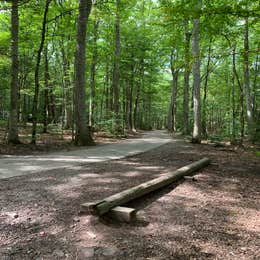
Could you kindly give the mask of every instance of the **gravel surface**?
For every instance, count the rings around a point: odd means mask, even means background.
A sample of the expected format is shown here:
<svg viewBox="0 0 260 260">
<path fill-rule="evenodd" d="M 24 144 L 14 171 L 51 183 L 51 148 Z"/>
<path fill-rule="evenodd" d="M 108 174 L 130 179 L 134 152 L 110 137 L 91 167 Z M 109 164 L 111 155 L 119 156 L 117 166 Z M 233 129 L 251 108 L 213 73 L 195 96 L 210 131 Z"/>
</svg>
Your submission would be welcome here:
<svg viewBox="0 0 260 260">
<path fill-rule="evenodd" d="M 171 142 L 153 150 L 134 156 L 119 160 L 75 166 L 65 169 L 56 169 L 40 173 L 0 180 L 0 260 L 76 259 L 138 259 L 259 259 L 260 231 L 259 191 L 260 183 L 260 166 L 259 159 L 248 152 L 230 147 L 214 147 L 210 145 L 193 145 L 177 138 Z M 106 217 L 100 218 L 79 213 L 80 204 L 100 199 L 177 169 L 205 156 L 210 157 L 213 163 L 197 173 L 193 179 L 186 179 L 129 204 L 139 210 L 138 220 L 130 224 L 120 223 Z"/>
</svg>

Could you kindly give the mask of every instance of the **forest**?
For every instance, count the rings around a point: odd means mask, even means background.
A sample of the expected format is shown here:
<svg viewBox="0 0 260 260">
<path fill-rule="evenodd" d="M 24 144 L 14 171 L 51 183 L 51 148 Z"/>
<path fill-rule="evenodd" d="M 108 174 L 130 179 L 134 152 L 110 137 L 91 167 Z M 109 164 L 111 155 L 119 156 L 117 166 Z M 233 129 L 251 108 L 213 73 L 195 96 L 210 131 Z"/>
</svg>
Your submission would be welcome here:
<svg viewBox="0 0 260 260">
<path fill-rule="evenodd" d="M 29 260 L 87 260 L 168 260 L 202 259 L 259 260 L 260 228 L 260 83 L 260 10 L 259 1 L 252 0 L 16 0 L 0 1 L 0 259 Z"/>
<path fill-rule="evenodd" d="M 173 1 L 164 0 L 98 1 L 51 0 L 41 1 L 1 1 L 0 8 L 0 119 L 3 141 L 16 144 L 26 137 L 25 142 L 35 144 L 41 134 L 53 131 L 69 133 L 73 142 L 79 145 L 93 144 L 93 131 L 106 131 L 116 136 L 124 136 L 129 131 L 159 129 L 165 128 L 172 132 L 176 131 L 191 136 L 192 141 L 197 142 L 209 138 L 220 140 L 227 139 L 234 143 L 241 143 L 244 137 L 254 142 L 259 139 L 260 105 L 259 62 L 259 6 L 257 1 L 196 0 L 192 1 L 179 0 Z M 24 135 L 23 128 L 27 129 Z"/>
</svg>

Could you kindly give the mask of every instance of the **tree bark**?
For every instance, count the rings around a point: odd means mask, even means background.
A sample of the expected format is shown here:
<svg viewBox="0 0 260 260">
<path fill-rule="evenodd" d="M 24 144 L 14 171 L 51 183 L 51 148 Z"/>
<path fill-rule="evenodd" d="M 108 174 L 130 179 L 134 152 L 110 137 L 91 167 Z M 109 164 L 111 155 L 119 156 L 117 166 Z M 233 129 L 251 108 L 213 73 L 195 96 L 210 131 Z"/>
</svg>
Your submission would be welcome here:
<svg viewBox="0 0 260 260">
<path fill-rule="evenodd" d="M 134 71 L 134 64 L 132 63 L 130 67 L 131 72 L 131 76 L 129 84 L 129 86 L 127 86 L 126 93 L 126 126 L 128 130 L 132 131 L 133 129 L 133 117 L 132 119 L 133 111 L 133 97 L 134 79 L 135 78 Z"/>
<path fill-rule="evenodd" d="M 73 97 L 71 89 L 72 84 L 70 76 L 70 61 L 68 56 L 68 52 L 65 49 L 64 42 L 64 38 L 60 44 L 61 46 L 62 61 L 63 67 L 63 78 L 64 76 L 63 85 L 63 96 L 64 102 L 63 107 L 64 125 L 64 129 L 72 129 L 73 127 Z M 71 35 L 70 34 L 66 40 L 71 41 Z"/>
<path fill-rule="evenodd" d="M 86 50 L 86 28 L 89 15 L 91 11 L 92 4 L 92 0 L 79 0 L 79 12 L 77 26 L 77 34 L 76 38 L 77 40 L 77 44 L 75 58 L 75 82 L 74 93 L 75 103 L 74 101 L 75 109 L 75 123 L 76 125 L 75 142 L 76 145 L 93 145 L 94 143 L 89 129 L 87 126 L 86 103 L 85 105 L 86 94 L 85 90 L 86 84 L 85 72 L 86 68 L 86 56 L 85 58 Z"/>
<path fill-rule="evenodd" d="M 97 19 L 95 18 L 94 22 L 94 26 L 93 35 L 94 33 L 93 40 L 93 52 L 91 64 L 90 75 L 90 88 L 89 107 L 89 125 L 91 129 L 93 128 L 94 124 L 94 116 L 95 100 L 94 102 L 95 96 L 95 92 L 96 78 L 95 80 L 96 72 L 96 68 L 98 52 L 97 47 L 98 31 L 99 21 L 95 20 Z"/>
<path fill-rule="evenodd" d="M 253 110 L 254 122 L 256 122 L 257 118 L 256 113 L 257 115 L 257 104 L 256 100 L 258 88 L 258 83 L 257 85 L 258 81 L 257 80 L 259 76 L 259 51 L 256 55 L 255 65 L 254 72 L 253 89 Z M 260 50 L 260 42 L 257 49 Z"/>
<path fill-rule="evenodd" d="M 135 130 L 137 129 L 139 125 L 138 124 L 138 120 L 137 116 L 138 112 L 139 102 L 141 91 L 141 85 L 139 82 L 137 85 L 136 95 L 134 104 L 133 119 L 133 131 L 137 131 Z"/>
<path fill-rule="evenodd" d="M 247 115 L 248 133 L 251 140 L 255 139 L 254 138 L 254 122 L 252 104 L 251 96 L 250 91 L 249 69 L 249 42 L 248 35 L 249 29 L 248 22 L 248 18 L 246 18 L 245 21 L 244 43 L 244 89 L 246 100 Z"/>
<path fill-rule="evenodd" d="M 49 72 L 48 55 L 48 46 L 45 47 L 44 56 L 45 59 L 44 64 L 44 68 L 45 66 L 44 73 L 44 101 L 43 118 L 43 133 L 47 133 L 48 123 L 48 108 L 49 98 L 48 96 L 49 92 L 48 87 L 49 89 Z"/>
<path fill-rule="evenodd" d="M 243 87 L 238 75 L 236 67 L 236 54 L 234 49 L 233 58 L 233 72 L 237 81 L 238 85 L 239 96 L 239 100 L 240 116 L 240 127 L 241 125 L 240 131 L 240 135 L 242 139 L 244 136 L 244 100 Z"/>
<path fill-rule="evenodd" d="M 193 129 L 192 142 L 196 143 L 200 143 L 201 139 L 201 118 L 200 97 L 200 62 L 199 35 L 199 18 L 195 18 L 197 19 L 194 19 L 193 28 L 193 42 L 192 46 L 193 60 L 194 60 L 193 65 L 193 110 L 194 118 Z"/>
<path fill-rule="evenodd" d="M 119 83 L 120 77 L 119 65 L 120 61 L 120 11 L 120 0 L 116 0 L 116 11 L 115 32 L 115 47 L 114 60 L 113 81 L 114 102 L 114 109 L 113 109 L 115 116 L 115 133 L 119 135 L 122 131 L 120 121 L 119 107 L 120 107 L 119 101 L 120 85 L 120 81 Z"/>
<path fill-rule="evenodd" d="M 168 114 L 168 122 L 167 127 L 169 132 L 175 132 L 176 130 L 176 106 L 177 108 L 176 99 L 177 87 L 178 75 L 178 71 L 175 71 L 171 82 L 172 85 L 171 92 L 170 104 Z"/>
<path fill-rule="evenodd" d="M 33 124 L 32 129 L 31 142 L 32 144 L 36 144 L 36 140 L 37 122 L 38 105 L 39 93 L 40 84 L 39 81 L 39 72 L 40 68 L 41 56 L 44 45 L 46 28 L 48 11 L 49 10 L 49 6 L 52 0 L 46 0 L 45 8 L 44 13 L 42 25 L 41 35 L 41 39 L 39 49 L 38 49 L 36 62 L 35 73 L 34 77 L 35 81 L 34 95 L 32 113 L 32 118 Z"/>
<path fill-rule="evenodd" d="M 202 134 L 205 138 L 207 135 L 207 103 L 206 105 L 207 99 L 207 95 L 208 83 L 210 71 L 211 53 L 212 49 L 211 48 L 211 39 L 209 45 L 208 50 L 208 54 L 207 61 L 206 72 L 204 86 L 203 100 L 202 123 Z"/>
<path fill-rule="evenodd" d="M 11 74 L 10 97 L 10 107 L 9 122 L 8 139 L 8 143 L 13 144 L 18 144 L 20 143 L 18 135 L 18 96 L 19 92 L 18 79 L 19 68 L 18 53 L 18 45 L 19 25 L 18 4 L 18 0 L 13 0 L 12 2 L 11 19 Z"/>
<path fill-rule="evenodd" d="M 185 37 L 185 59 L 184 78 L 184 86 L 183 105 L 183 133 L 184 135 L 188 135 L 190 133 L 189 114 L 189 88 L 190 68 L 190 46 L 191 34 L 188 29 L 188 21 L 187 21 Z"/>
<path fill-rule="evenodd" d="M 253 111 L 254 121 L 256 124 L 257 127 L 257 100 L 256 100 L 258 88 L 258 82 L 257 80 L 260 74 L 259 67 L 259 57 L 260 43 L 258 43 L 258 51 L 256 55 L 255 66 L 254 71 L 253 88 L 253 96 L 252 100 L 253 104 Z"/>
<path fill-rule="evenodd" d="M 168 114 L 168 125 L 167 127 L 169 132 L 173 132 L 176 131 L 176 106 L 177 108 L 176 100 L 177 90 L 178 74 L 178 70 L 174 65 L 174 59 L 177 59 L 177 55 L 174 55 L 175 50 L 176 52 L 175 48 L 172 48 L 170 63 L 171 65 L 172 80 L 171 85 L 172 83 L 171 92 L 170 104 Z"/>
<path fill-rule="evenodd" d="M 136 130 L 138 126 L 139 128 L 137 115 L 138 113 L 139 107 L 139 103 L 141 92 L 142 88 L 143 90 L 144 78 L 144 60 L 142 57 L 140 60 L 140 82 L 137 83 L 137 86 L 135 99 L 134 103 L 133 118 L 133 131 L 137 131 Z"/>
<path fill-rule="evenodd" d="M 231 92 L 232 98 L 231 96 L 232 102 L 232 133 L 232 141 L 234 142 L 236 136 L 235 129 L 235 119 L 236 115 L 235 110 L 235 56 L 236 46 L 234 46 L 232 52 L 232 71 L 233 69 L 232 78 L 232 87 Z"/>
<path fill-rule="evenodd" d="M 56 110 L 55 99 L 54 95 L 53 90 L 51 87 L 49 90 L 49 94 L 48 99 L 49 97 L 48 108 L 48 112 L 49 118 L 51 122 L 56 122 Z"/>
<path fill-rule="evenodd" d="M 106 60 L 105 75 L 104 85 L 105 91 L 105 117 L 108 118 L 111 111 L 111 110 L 112 104 L 111 106 L 112 101 L 111 100 L 112 98 L 110 94 L 110 86 L 111 88 L 110 80 L 110 76 L 109 63 L 108 59 Z"/>
</svg>

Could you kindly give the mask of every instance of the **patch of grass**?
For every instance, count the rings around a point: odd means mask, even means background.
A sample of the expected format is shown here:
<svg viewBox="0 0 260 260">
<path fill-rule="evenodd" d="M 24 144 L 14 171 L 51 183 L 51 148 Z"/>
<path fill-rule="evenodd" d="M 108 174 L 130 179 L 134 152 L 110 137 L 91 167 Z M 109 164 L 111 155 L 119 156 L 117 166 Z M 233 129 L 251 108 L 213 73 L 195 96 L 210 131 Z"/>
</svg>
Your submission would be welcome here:
<svg viewBox="0 0 260 260">
<path fill-rule="evenodd" d="M 260 157 L 260 151 L 256 151 L 256 156 Z"/>
</svg>

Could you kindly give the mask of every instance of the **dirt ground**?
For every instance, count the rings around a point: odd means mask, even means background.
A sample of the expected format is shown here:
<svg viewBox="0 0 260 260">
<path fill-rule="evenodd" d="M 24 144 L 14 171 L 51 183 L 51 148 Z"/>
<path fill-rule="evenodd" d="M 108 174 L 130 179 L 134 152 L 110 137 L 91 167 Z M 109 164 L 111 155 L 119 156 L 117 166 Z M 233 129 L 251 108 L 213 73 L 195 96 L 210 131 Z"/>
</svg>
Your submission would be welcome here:
<svg viewBox="0 0 260 260">
<path fill-rule="evenodd" d="M 40 173 L 0 180 L 0 260 L 53 259 L 116 259 L 120 260 L 129 259 L 232 259 L 260 259 L 260 160 L 250 152 L 232 147 L 215 147 L 211 145 L 195 145 L 185 142 L 180 139 L 175 139 L 170 143 L 145 153 L 119 160 L 84 165 L 63 169 L 58 169 Z M 89 215 L 79 214 L 80 204 L 100 199 L 179 168 L 206 156 L 212 158 L 212 164 L 196 173 L 194 180 L 182 180 L 177 183 L 131 203 L 132 207 L 139 209 L 139 219 L 131 224 L 119 223 L 105 217 L 101 219 Z"/>
</svg>

